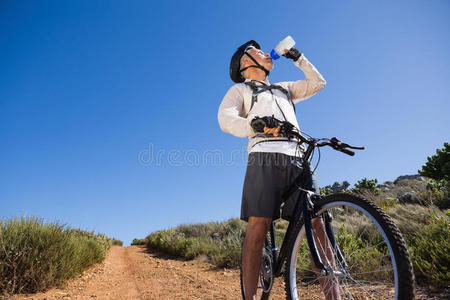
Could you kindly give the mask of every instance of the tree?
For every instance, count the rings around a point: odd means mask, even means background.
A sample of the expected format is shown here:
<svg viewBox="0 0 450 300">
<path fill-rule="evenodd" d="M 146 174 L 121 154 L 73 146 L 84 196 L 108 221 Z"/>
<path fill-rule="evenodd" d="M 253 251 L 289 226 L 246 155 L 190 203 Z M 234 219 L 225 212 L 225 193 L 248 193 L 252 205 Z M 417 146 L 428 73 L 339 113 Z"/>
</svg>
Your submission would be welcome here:
<svg viewBox="0 0 450 300">
<path fill-rule="evenodd" d="M 437 181 L 445 180 L 446 182 L 450 182 L 450 144 L 446 142 L 444 144 L 444 148 L 436 150 L 436 154 L 428 157 L 427 160 L 427 164 L 423 165 L 421 170 L 419 170 L 419 174 L 433 179 Z"/>
<path fill-rule="evenodd" d="M 446 209 L 450 208 L 450 144 L 445 141 L 443 149 L 436 149 L 436 154 L 428 157 L 427 160 L 427 164 L 423 165 L 421 170 L 419 170 L 419 174 L 426 177 L 431 178 L 427 185 L 427 189 L 430 190 L 433 196 L 435 205 L 442 209 Z"/>
</svg>

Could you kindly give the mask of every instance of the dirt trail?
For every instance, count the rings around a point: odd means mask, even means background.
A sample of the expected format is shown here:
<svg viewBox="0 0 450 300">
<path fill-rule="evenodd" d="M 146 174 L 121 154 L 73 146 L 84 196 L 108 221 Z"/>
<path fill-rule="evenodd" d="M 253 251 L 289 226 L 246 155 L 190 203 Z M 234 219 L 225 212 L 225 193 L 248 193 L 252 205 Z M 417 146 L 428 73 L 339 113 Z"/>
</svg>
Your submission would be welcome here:
<svg viewBox="0 0 450 300">
<path fill-rule="evenodd" d="M 147 252 L 145 248 L 136 246 L 124 247 L 115 246 L 110 249 L 104 262 L 88 269 L 80 276 L 69 281 L 64 289 L 52 289 L 45 293 L 26 295 L 20 295 L 12 298 L 16 300 L 34 299 L 32 300 L 71 299 L 197 299 L 203 300 L 216 299 L 241 299 L 239 276 L 239 270 L 218 268 L 212 265 L 198 260 L 190 261 L 185 261 Z M 281 278 L 276 278 L 271 299 L 285 299 L 284 286 Z M 422 295 L 415 299 L 445 299 L 440 297 L 434 298 Z M 320 298 L 310 294 L 312 300 Z"/>
<path fill-rule="evenodd" d="M 52 289 L 45 293 L 29 295 L 21 295 L 13 298 L 18 300 L 33 299 L 67 299 L 159 299 L 240 299 L 240 293 L 239 270 L 219 269 L 210 264 L 199 261 L 185 261 L 171 258 L 153 253 L 148 253 L 145 248 L 136 246 L 124 247 L 113 246 L 109 252 L 104 262 L 89 269 L 77 278 L 70 280 L 64 289 Z M 281 297 L 272 299 L 285 299 L 283 287 L 279 286 Z"/>
</svg>

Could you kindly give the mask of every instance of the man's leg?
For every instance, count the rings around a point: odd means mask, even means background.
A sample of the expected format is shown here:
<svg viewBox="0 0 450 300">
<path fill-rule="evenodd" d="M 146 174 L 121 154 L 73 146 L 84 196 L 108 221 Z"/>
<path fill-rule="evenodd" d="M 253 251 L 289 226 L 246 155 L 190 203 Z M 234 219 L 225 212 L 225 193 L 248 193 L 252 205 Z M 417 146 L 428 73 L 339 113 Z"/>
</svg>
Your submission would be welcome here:
<svg viewBox="0 0 450 300">
<path fill-rule="evenodd" d="M 325 229 L 323 218 L 319 217 L 312 220 L 312 222 L 316 244 L 319 254 L 324 265 L 333 268 L 331 269 L 336 269 L 336 262 L 333 254 L 333 250 L 326 234 Z M 332 279 L 320 278 L 319 281 L 321 285 L 323 291 L 327 300 L 340 300 L 339 284 L 336 279 Z M 318 272 L 321 270 L 315 268 L 313 260 L 312 263 L 314 272 Z"/>
<path fill-rule="evenodd" d="M 242 252 L 242 268 L 245 291 L 245 300 L 252 300 L 256 299 L 256 293 L 262 255 L 262 249 L 266 235 L 271 224 L 272 218 L 256 217 L 249 217 Z"/>
</svg>

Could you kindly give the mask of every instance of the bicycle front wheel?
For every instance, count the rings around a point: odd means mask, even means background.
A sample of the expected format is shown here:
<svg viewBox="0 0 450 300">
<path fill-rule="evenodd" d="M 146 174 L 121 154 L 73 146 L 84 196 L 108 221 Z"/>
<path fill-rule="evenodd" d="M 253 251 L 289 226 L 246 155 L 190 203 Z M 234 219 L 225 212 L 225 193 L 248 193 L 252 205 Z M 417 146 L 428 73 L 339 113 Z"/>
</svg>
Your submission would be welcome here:
<svg viewBox="0 0 450 300">
<path fill-rule="evenodd" d="M 372 202 L 361 197 L 351 194 L 339 193 L 325 197 L 315 203 L 315 210 L 322 218 L 314 219 L 314 239 L 321 259 L 328 271 L 324 272 L 312 267 L 311 255 L 307 244 L 304 225 L 299 231 L 286 262 L 285 282 L 287 297 L 289 299 L 414 299 L 414 277 L 410 257 L 400 232 L 390 217 Z M 330 225 L 327 229 L 332 229 L 335 242 L 333 247 L 332 239 L 325 232 L 324 220 L 328 220 Z"/>
</svg>

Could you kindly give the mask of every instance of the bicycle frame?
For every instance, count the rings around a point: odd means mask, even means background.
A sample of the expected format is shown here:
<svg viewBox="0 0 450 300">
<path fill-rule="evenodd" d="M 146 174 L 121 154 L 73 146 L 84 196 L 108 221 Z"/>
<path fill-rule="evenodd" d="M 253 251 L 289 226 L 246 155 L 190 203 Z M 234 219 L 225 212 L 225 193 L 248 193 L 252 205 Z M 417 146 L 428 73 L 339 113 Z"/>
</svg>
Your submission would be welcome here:
<svg viewBox="0 0 450 300">
<path fill-rule="evenodd" d="M 315 266 L 323 272 L 328 272 L 323 263 L 318 252 L 313 236 L 312 219 L 318 217 L 314 211 L 314 202 L 321 197 L 319 191 L 314 191 L 313 182 L 313 175 L 310 164 L 308 160 L 317 144 L 314 140 L 313 142 L 309 144 L 304 156 L 303 166 L 303 172 L 294 181 L 283 196 L 283 200 L 288 199 L 295 191 L 300 190 L 300 193 L 298 197 L 292 218 L 289 223 L 279 254 L 276 246 L 274 222 L 273 220 L 270 227 L 270 236 L 272 243 L 271 253 L 272 251 L 274 276 L 280 276 L 283 264 L 288 255 L 292 245 L 301 229 L 302 223 L 305 227 L 305 231 L 308 244 Z M 331 245 L 336 251 L 337 257 L 341 264 L 345 269 L 346 263 L 336 242 L 331 224 L 331 216 L 324 214 L 325 231 Z"/>
</svg>

